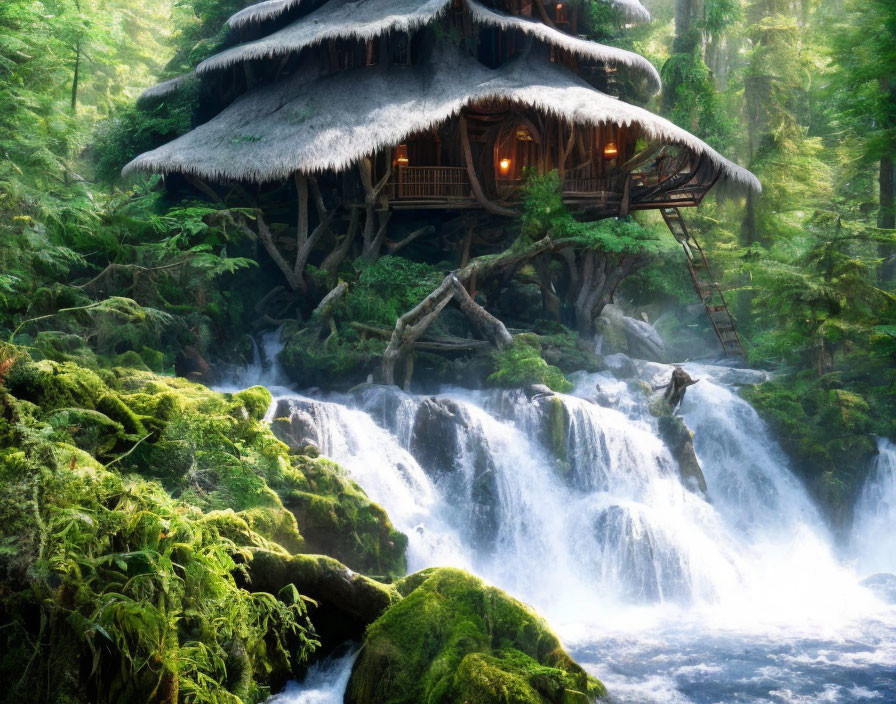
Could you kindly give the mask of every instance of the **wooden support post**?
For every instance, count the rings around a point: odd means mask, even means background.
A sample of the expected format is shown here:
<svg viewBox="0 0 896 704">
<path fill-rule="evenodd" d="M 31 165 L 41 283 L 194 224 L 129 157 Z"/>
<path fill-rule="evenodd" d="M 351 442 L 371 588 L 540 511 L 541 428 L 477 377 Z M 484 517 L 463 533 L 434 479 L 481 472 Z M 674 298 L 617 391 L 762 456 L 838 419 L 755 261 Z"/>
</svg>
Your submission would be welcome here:
<svg viewBox="0 0 896 704">
<path fill-rule="evenodd" d="M 485 195 L 475 170 L 465 116 L 461 115 L 459 121 L 459 127 L 462 146 L 468 176 L 474 196 L 486 211 L 495 214 L 511 217 L 515 217 L 518 213 L 511 209 L 503 207 L 491 202 Z"/>
</svg>

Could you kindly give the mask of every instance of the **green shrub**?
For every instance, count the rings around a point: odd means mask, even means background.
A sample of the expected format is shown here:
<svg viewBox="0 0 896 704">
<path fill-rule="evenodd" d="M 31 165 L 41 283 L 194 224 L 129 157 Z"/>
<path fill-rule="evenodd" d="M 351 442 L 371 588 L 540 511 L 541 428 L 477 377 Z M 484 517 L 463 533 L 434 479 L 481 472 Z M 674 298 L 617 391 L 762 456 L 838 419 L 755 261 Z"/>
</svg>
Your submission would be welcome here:
<svg viewBox="0 0 896 704">
<path fill-rule="evenodd" d="M 541 357 L 541 345 L 536 335 L 524 334 L 516 337 L 512 346 L 494 353 L 495 370 L 487 379 L 491 385 L 507 388 L 514 388 L 537 384 L 543 384 L 555 391 L 563 393 L 570 391 L 573 386 L 556 366 L 550 365 Z"/>
</svg>

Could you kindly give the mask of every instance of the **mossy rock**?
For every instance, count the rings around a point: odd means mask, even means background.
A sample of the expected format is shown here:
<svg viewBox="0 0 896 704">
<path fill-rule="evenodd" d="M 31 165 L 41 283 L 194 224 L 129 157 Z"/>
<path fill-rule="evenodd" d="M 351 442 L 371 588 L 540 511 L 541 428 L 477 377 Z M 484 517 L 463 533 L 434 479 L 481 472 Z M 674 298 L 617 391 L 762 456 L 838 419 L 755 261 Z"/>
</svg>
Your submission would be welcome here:
<svg viewBox="0 0 896 704">
<path fill-rule="evenodd" d="M 560 369 L 547 363 L 541 356 L 541 344 L 537 335 L 530 333 L 516 335 L 512 346 L 506 349 L 496 351 L 493 356 L 494 362 L 494 372 L 486 379 L 490 385 L 507 388 L 516 388 L 538 384 L 542 384 L 557 392 L 569 392 L 573 387 Z"/>
<path fill-rule="evenodd" d="M 68 362 L 60 363 L 48 360 L 34 362 L 26 355 L 22 354 L 17 356 L 6 376 L 5 383 L 10 392 L 18 398 L 35 403 L 46 411 L 61 408 L 73 408 L 77 407 L 94 409 L 99 398 L 108 393 L 108 389 L 102 378 L 94 371 Z"/>
<path fill-rule="evenodd" d="M 300 457 L 298 461 L 308 489 L 283 492 L 284 504 L 294 513 L 307 545 L 307 551 L 327 554 L 364 573 L 392 580 L 406 572 L 405 554 L 408 539 L 405 535 L 395 530 L 385 510 L 370 500 L 359 486 L 349 478 L 339 466 L 329 460 Z"/>
<path fill-rule="evenodd" d="M 241 404 L 248 414 L 250 418 L 257 420 L 263 419 L 272 401 L 272 396 L 269 390 L 262 386 L 255 386 L 233 394 L 234 399 Z"/>
<path fill-rule="evenodd" d="M 840 383 L 832 377 L 808 377 L 797 375 L 741 388 L 740 393 L 772 428 L 785 451 L 790 457 L 796 470 L 806 481 L 809 489 L 822 506 L 836 527 L 846 528 L 850 523 L 852 507 L 877 451 L 872 434 L 881 430 L 878 421 L 867 399 L 856 391 L 835 387 Z"/>
<path fill-rule="evenodd" d="M 81 449 L 95 456 L 107 456 L 110 452 L 125 441 L 125 430 L 122 424 L 95 410 L 80 408 L 62 408 L 51 412 L 45 419 L 50 426 L 69 437 L 72 443 Z"/>
<path fill-rule="evenodd" d="M 595 372 L 604 371 L 606 367 L 602 358 L 590 349 L 594 345 L 589 341 L 584 341 L 575 334 L 569 331 L 541 337 L 542 356 L 548 364 L 557 366 L 564 374 L 578 371 Z"/>
<path fill-rule="evenodd" d="M 345 700 L 351 704 L 446 704 L 458 702 L 473 704 L 563 704 L 592 702 L 606 692 L 601 684 L 570 659 L 546 624 L 528 607 L 469 574 L 456 569 L 439 568 L 412 575 L 397 583 L 396 589 L 407 596 L 377 619 L 369 628 L 347 688 Z"/>
<path fill-rule="evenodd" d="M 557 461 L 556 467 L 560 475 L 564 478 L 569 478 L 572 466 L 569 460 L 567 444 L 570 426 L 570 416 L 562 397 L 553 396 L 548 399 L 547 412 L 546 416 L 549 432 L 550 446 Z"/>
<path fill-rule="evenodd" d="M 115 357 L 115 366 L 117 366 L 145 371 L 150 371 L 149 367 L 139 353 L 133 350 L 129 350 Z"/>
<path fill-rule="evenodd" d="M 331 557 L 319 555 L 287 555 L 281 551 L 257 549 L 252 551 L 247 566 L 248 580 L 253 590 L 276 594 L 289 585 L 294 585 L 300 593 L 315 601 L 309 605 L 309 615 L 325 652 L 349 640 L 359 640 L 369 625 L 400 600 L 401 596 L 395 586 L 381 583 L 357 573 Z"/>
</svg>

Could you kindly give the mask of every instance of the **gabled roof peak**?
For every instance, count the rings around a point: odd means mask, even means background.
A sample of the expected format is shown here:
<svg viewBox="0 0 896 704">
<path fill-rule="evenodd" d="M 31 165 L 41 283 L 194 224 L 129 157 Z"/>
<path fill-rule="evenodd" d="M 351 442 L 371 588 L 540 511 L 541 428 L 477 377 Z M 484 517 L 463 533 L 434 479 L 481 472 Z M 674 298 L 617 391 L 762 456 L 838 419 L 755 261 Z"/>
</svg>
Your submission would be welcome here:
<svg viewBox="0 0 896 704">
<path fill-rule="evenodd" d="M 196 69 L 200 75 L 246 61 L 284 56 L 331 39 L 369 39 L 394 31 L 410 31 L 429 24 L 446 12 L 453 0 L 331 0 L 318 9 L 266 37 L 230 48 L 202 62 Z M 642 74 L 656 93 L 661 87 L 660 77 L 654 66 L 639 54 L 572 36 L 539 21 L 495 11 L 475 0 L 463 0 L 474 22 L 481 25 L 495 26 L 505 30 L 518 31 L 537 40 L 569 52 L 579 57 L 626 67 Z"/>
</svg>

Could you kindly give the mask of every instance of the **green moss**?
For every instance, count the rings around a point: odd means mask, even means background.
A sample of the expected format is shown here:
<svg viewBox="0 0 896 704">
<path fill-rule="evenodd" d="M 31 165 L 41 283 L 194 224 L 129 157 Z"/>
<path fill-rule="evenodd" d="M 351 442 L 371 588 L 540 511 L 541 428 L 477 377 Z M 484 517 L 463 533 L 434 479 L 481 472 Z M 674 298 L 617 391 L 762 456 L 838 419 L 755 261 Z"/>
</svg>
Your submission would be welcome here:
<svg viewBox="0 0 896 704">
<path fill-rule="evenodd" d="M 133 350 L 129 350 L 115 357 L 114 364 L 117 366 L 140 370 L 149 371 L 149 367 L 145 363 L 140 354 Z"/>
<path fill-rule="evenodd" d="M 127 406 L 117 394 L 111 393 L 107 393 L 102 395 L 96 402 L 96 408 L 100 411 L 116 421 L 121 423 L 127 433 L 137 436 L 142 437 L 146 435 L 146 428 L 138 415 L 132 409 Z"/>
<path fill-rule="evenodd" d="M 878 418 L 867 399 L 855 391 L 842 388 L 836 376 L 818 378 L 804 375 L 783 378 L 740 390 L 741 394 L 770 425 L 810 489 L 837 525 L 846 525 L 850 519 L 852 506 L 876 451 L 872 433 L 886 434 L 886 419 Z"/>
<path fill-rule="evenodd" d="M 328 460 L 300 457 L 295 459 L 301 468 L 307 487 L 283 493 L 285 505 L 295 513 L 309 550 L 331 555 L 354 569 L 388 579 L 403 575 L 406 569 L 405 556 L 407 537 L 394 529 L 385 511 L 378 505 L 372 502 L 355 482 L 351 481 L 340 467 Z"/>
<path fill-rule="evenodd" d="M 559 464 L 560 471 L 564 476 L 568 474 L 571 468 L 567 456 L 567 444 L 569 429 L 569 415 L 562 398 L 555 397 L 550 400 L 550 410 L 549 414 L 551 446 Z"/>
<path fill-rule="evenodd" d="M 265 387 L 259 386 L 255 386 L 233 394 L 234 399 L 241 403 L 251 418 L 258 420 L 263 419 L 271 403 L 272 399 L 271 393 Z"/>
<path fill-rule="evenodd" d="M 47 416 L 46 421 L 51 427 L 63 433 L 74 444 L 81 449 L 95 456 L 107 456 L 124 441 L 124 428 L 122 424 L 97 411 L 80 408 L 66 408 L 53 411 Z"/>
<path fill-rule="evenodd" d="M 511 347 L 494 353 L 495 370 L 488 378 L 488 382 L 494 386 L 512 388 L 542 383 L 557 392 L 567 392 L 572 389 L 572 385 L 558 368 L 547 363 L 541 356 L 541 345 L 536 335 L 526 333 L 516 336 Z"/>
<path fill-rule="evenodd" d="M 143 346 L 139 352 L 139 355 L 146 366 L 150 370 L 158 373 L 164 371 L 165 366 L 164 355 L 162 352 Z"/>
<path fill-rule="evenodd" d="M 395 587 L 406 596 L 371 625 L 347 688 L 346 701 L 356 704 L 401 704 L 465 702 L 472 704 L 499 703 L 538 704 L 591 701 L 603 692 L 603 687 L 570 659 L 546 624 L 526 606 L 463 571 L 442 567 L 403 579 Z"/>
<path fill-rule="evenodd" d="M 324 378 L 329 386 L 348 388 L 364 381 L 378 366 L 387 342 L 378 338 L 364 338 L 351 328 L 343 326 L 337 334 L 321 339 L 316 328 L 298 331 L 288 337 L 278 358 L 289 377 L 300 386 L 318 386 Z"/>
</svg>

